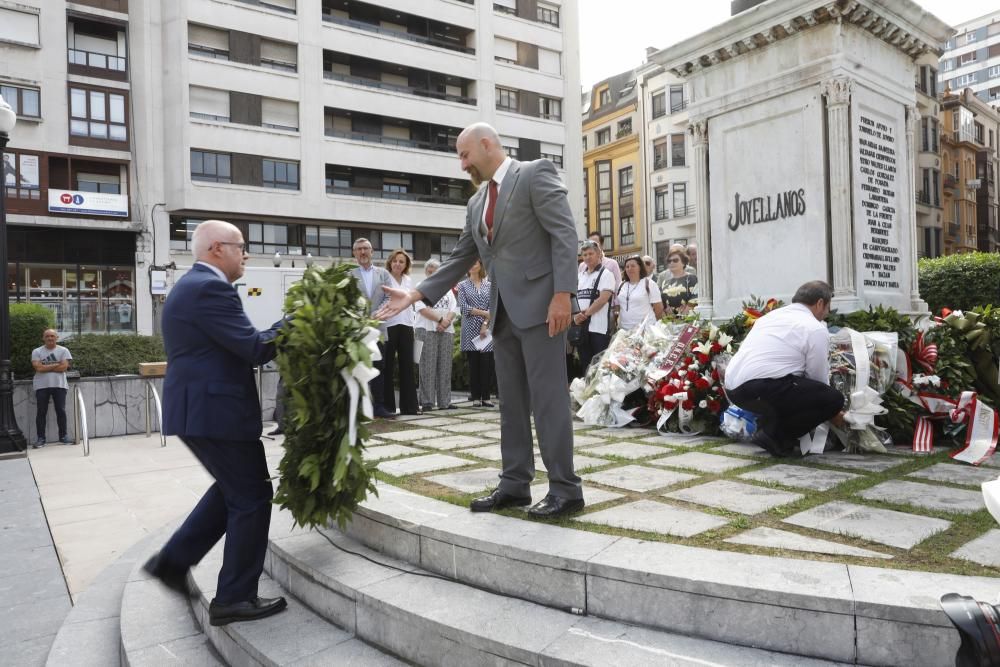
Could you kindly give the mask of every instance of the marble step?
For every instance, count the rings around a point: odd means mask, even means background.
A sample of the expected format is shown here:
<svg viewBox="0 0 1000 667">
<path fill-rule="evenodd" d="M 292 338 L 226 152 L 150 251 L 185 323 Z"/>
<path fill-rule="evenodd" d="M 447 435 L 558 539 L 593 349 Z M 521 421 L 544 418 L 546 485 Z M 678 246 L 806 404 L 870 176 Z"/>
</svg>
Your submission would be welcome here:
<svg viewBox="0 0 1000 667">
<path fill-rule="evenodd" d="M 283 535 L 272 531 L 267 567 L 273 582 L 335 625 L 361 639 L 414 664 L 438 667 L 481 665 L 635 666 L 666 665 L 793 665 L 800 666 L 842 664 L 684 636 L 653 629 L 581 615 L 473 587 L 415 568 L 412 564 L 372 551 L 333 528 L 320 531 L 298 531 Z M 302 622 L 291 616 L 280 622 L 287 631 L 301 627 Z M 716 623 L 709 614 L 702 621 Z"/>
<path fill-rule="evenodd" d="M 960 639 L 937 602 L 944 593 L 956 592 L 991 601 L 1000 589 L 999 578 L 959 576 L 720 551 L 591 532 L 499 515 L 472 513 L 462 507 L 420 496 L 387 484 L 379 484 L 379 497 L 366 500 L 346 529 L 347 535 L 377 552 L 450 579 L 552 608 L 709 640 L 829 660 L 878 665 L 907 664 L 952 664 Z M 279 513 L 272 531 L 273 546 L 280 544 L 291 520 Z"/>
</svg>

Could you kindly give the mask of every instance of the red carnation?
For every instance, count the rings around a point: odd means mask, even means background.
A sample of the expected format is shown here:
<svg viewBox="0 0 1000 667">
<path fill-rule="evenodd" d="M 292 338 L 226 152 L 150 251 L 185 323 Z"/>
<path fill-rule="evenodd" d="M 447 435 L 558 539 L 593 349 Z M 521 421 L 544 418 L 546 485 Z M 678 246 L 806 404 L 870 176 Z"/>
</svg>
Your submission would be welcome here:
<svg viewBox="0 0 1000 667">
<path fill-rule="evenodd" d="M 690 411 L 694 409 L 695 404 L 692 400 L 688 399 L 683 401 L 681 405 L 684 410 Z"/>
<path fill-rule="evenodd" d="M 717 414 L 721 409 L 721 404 L 719 401 L 712 399 L 708 399 L 707 404 L 708 404 L 708 408 L 713 414 Z"/>
<path fill-rule="evenodd" d="M 710 374 L 712 378 L 714 381 L 718 381 L 720 379 L 720 375 L 717 369 L 713 368 Z"/>
<path fill-rule="evenodd" d="M 694 384 L 696 389 L 700 391 L 704 391 L 710 388 L 711 384 L 706 380 L 700 376 L 695 379 Z"/>
<path fill-rule="evenodd" d="M 711 353 L 716 354 L 720 352 L 724 349 L 722 345 L 717 342 L 713 342 L 712 346 L 711 347 Z"/>
<path fill-rule="evenodd" d="M 710 359 L 708 355 L 700 352 L 696 354 L 697 360 L 698 358 L 699 363 L 703 364 L 703 365 L 708 363 Z"/>
</svg>

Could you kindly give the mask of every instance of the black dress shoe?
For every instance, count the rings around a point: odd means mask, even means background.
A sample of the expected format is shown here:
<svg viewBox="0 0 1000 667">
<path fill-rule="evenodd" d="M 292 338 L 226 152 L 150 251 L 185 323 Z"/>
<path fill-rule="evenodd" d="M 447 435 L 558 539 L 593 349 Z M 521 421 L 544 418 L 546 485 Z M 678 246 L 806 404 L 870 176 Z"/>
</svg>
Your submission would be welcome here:
<svg viewBox="0 0 1000 667">
<path fill-rule="evenodd" d="M 585 505 L 583 498 L 573 499 L 563 498 L 549 494 L 538 503 L 527 510 L 528 514 L 534 517 L 545 518 L 552 518 L 581 511 Z"/>
<path fill-rule="evenodd" d="M 285 597 L 271 598 L 256 597 L 249 601 L 223 605 L 212 601 L 209 608 L 209 617 L 211 626 L 221 626 L 233 622 L 255 620 L 273 615 L 283 610 L 288 606 Z"/>
<path fill-rule="evenodd" d="M 753 435 L 751 439 L 753 443 L 760 447 L 775 457 L 781 458 L 794 456 L 795 452 L 795 443 L 782 443 L 777 440 L 762 430 L 758 429 Z"/>
<path fill-rule="evenodd" d="M 191 596 L 191 591 L 188 585 L 187 578 L 187 569 L 181 572 L 171 571 L 164 567 L 158 553 L 150 558 L 143 566 L 143 570 L 159 580 L 170 589 L 189 597 Z"/>
<path fill-rule="evenodd" d="M 485 512 L 512 506 L 523 506 L 528 505 L 532 502 L 530 496 L 515 496 L 507 493 L 497 488 L 490 495 L 474 499 L 470 504 L 470 510 L 474 512 Z"/>
<path fill-rule="evenodd" d="M 279 427 L 267 433 L 268 437 L 269 436 L 283 435 L 284 433 L 283 429 Z"/>
<path fill-rule="evenodd" d="M 481 403 L 481 407 L 484 407 L 491 408 L 495 407 L 493 403 L 489 401 L 482 401 Z"/>
<path fill-rule="evenodd" d="M 395 419 L 396 416 L 394 412 L 391 412 L 381 406 L 375 406 L 373 410 L 373 415 L 378 418 Z"/>
</svg>

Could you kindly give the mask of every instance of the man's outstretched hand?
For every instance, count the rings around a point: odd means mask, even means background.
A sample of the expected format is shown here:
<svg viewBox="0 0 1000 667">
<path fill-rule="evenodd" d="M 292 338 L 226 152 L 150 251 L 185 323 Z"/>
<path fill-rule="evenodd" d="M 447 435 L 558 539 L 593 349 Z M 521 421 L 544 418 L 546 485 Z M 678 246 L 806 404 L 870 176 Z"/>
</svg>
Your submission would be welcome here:
<svg viewBox="0 0 1000 667">
<path fill-rule="evenodd" d="M 571 323 L 571 301 L 569 292 L 559 292 L 554 295 L 549 306 L 546 321 L 548 325 L 548 333 L 551 338 L 567 329 Z"/>
<path fill-rule="evenodd" d="M 392 317 L 423 298 L 422 293 L 417 290 L 410 290 L 383 286 L 382 288 L 389 297 L 389 300 L 384 303 L 374 315 L 375 319 L 384 320 Z"/>
</svg>

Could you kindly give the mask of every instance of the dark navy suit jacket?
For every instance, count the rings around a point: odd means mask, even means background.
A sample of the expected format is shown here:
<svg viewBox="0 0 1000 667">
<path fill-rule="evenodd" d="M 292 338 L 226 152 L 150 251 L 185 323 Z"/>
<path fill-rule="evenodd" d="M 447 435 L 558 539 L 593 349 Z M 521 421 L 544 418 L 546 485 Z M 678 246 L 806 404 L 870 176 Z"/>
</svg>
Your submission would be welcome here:
<svg viewBox="0 0 1000 667">
<path fill-rule="evenodd" d="M 275 356 L 274 340 L 283 321 L 276 322 L 268 331 L 258 331 L 249 321 L 235 288 L 204 265 L 196 264 L 173 287 L 165 303 L 162 327 L 168 362 L 164 386 L 163 413 L 163 430 L 164 434 L 227 440 L 259 440 L 262 430 L 261 409 L 253 373 L 253 366 L 265 363 Z"/>
</svg>

